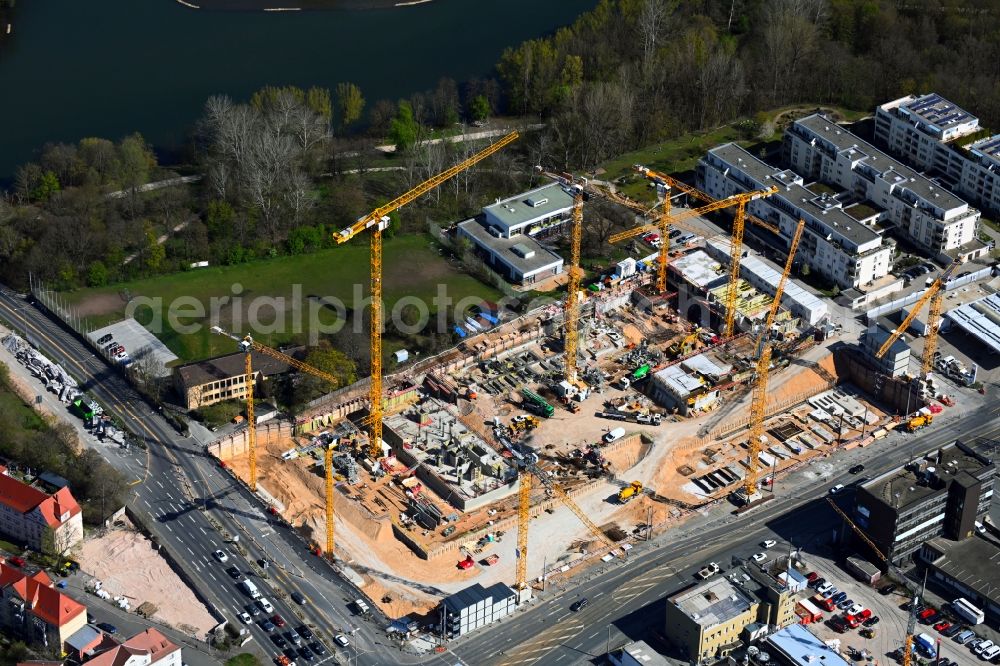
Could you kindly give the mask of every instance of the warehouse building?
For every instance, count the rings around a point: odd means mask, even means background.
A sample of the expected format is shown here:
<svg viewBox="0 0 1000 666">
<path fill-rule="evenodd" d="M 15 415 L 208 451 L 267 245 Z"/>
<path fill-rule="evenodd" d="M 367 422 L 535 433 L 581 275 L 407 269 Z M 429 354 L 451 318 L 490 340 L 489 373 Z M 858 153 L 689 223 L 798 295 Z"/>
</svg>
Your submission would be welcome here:
<svg viewBox="0 0 1000 666">
<path fill-rule="evenodd" d="M 982 519 L 988 512 L 993 494 L 995 465 L 958 440 L 925 457 L 885 473 L 860 486 L 856 495 L 853 519 L 880 551 L 896 565 L 907 563 L 926 540 L 943 536 L 953 540 L 963 540 L 973 535 L 975 522 Z M 858 540 L 857 548 L 868 557 L 877 557 L 863 541 Z"/>
<path fill-rule="evenodd" d="M 977 117 L 934 92 L 919 96 L 911 95 L 882 104 L 876 109 L 875 140 L 878 145 L 918 169 L 932 173 L 943 180 L 955 191 L 977 206 L 995 212 L 1000 212 L 1000 134 L 984 137 Z"/>
<path fill-rule="evenodd" d="M 1000 628 L 1000 549 L 989 540 L 977 537 L 955 542 L 940 538 L 931 539 L 922 545 L 917 554 L 917 561 L 929 571 L 929 584 L 940 587 L 953 598 L 962 597 L 985 612 L 987 623 Z"/>
<path fill-rule="evenodd" d="M 516 604 L 516 596 L 514 591 L 502 582 L 487 588 L 477 583 L 443 599 L 440 605 L 442 637 L 454 639 L 505 617 L 514 611 Z"/>
<path fill-rule="evenodd" d="M 1000 353 L 1000 294 L 991 294 L 980 299 L 959 306 L 944 313 L 945 323 L 949 326 L 957 327 L 980 342 L 992 353 Z"/>
</svg>

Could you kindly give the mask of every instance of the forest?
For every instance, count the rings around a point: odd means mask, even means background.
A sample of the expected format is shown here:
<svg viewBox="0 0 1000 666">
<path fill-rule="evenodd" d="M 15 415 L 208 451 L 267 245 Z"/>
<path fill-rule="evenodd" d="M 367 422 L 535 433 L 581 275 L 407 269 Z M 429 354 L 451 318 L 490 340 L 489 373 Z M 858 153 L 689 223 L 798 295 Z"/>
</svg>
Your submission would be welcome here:
<svg viewBox="0 0 1000 666">
<path fill-rule="evenodd" d="M 228 265 L 331 247 L 333 233 L 374 207 L 476 149 L 471 145 L 422 143 L 453 130 L 457 122 L 476 123 L 503 113 L 507 124 L 543 122 L 546 126 L 401 213 L 391 232 L 426 232 L 428 221 L 449 224 L 528 183 L 535 164 L 558 170 L 590 170 L 628 150 L 742 119 L 754 120 L 760 112 L 792 104 L 830 104 L 870 112 L 876 104 L 910 93 L 938 92 L 979 116 L 984 127 L 996 127 L 1000 118 L 1000 6 L 990 0 L 694 0 L 605 0 L 556 34 L 508 48 L 489 77 L 460 84 L 445 78 L 432 90 L 368 104 L 361 89 L 347 82 L 334 89 L 264 88 L 247 101 L 212 96 L 193 132 L 186 165 L 159 166 L 153 148 L 138 134 L 119 139 L 87 138 L 75 143 L 42 146 L 37 161 L 19 168 L 13 188 L 0 201 L 0 282 L 23 288 L 29 272 L 64 290 L 180 271 L 197 261 Z M 203 175 L 199 185 L 143 192 L 140 185 L 181 173 Z M 398 148 L 389 158 L 371 148 L 387 141 Z"/>
</svg>

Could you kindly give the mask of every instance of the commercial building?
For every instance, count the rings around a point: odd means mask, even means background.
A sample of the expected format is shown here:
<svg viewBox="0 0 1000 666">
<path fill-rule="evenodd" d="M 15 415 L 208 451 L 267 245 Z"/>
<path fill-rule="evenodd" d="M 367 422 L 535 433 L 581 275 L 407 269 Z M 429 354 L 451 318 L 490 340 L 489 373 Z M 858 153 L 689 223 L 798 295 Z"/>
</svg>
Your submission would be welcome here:
<svg viewBox="0 0 1000 666">
<path fill-rule="evenodd" d="M 984 611 L 988 623 L 995 627 L 1000 626 L 1000 550 L 991 540 L 975 537 L 956 542 L 938 538 L 927 541 L 919 548 L 916 560 L 929 571 L 929 584 L 942 588 L 942 593 L 950 593 L 952 598 L 963 598 Z"/>
<path fill-rule="evenodd" d="M 866 207 L 848 207 L 852 200 L 842 196 L 831 196 L 827 190 L 815 191 L 807 187 L 802 177 L 790 171 L 778 169 L 760 160 L 738 145 L 730 143 L 711 149 L 697 164 L 697 185 L 712 197 L 723 198 L 739 193 L 774 186 L 778 187 L 778 193 L 749 203 L 748 212 L 778 226 L 787 251 L 800 218 L 806 221 L 797 255 L 799 264 L 807 263 L 811 269 L 842 288 L 860 287 L 871 284 L 888 274 L 893 248 L 875 222 L 879 212 Z"/>
<path fill-rule="evenodd" d="M 1000 353 L 1000 294 L 991 294 L 984 297 L 959 306 L 944 313 L 945 325 L 949 327 L 957 327 L 969 335 L 975 338 L 993 353 Z"/>
<path fill-rule="evenodd" d="M 741 634 L 748 626 L 757 621 L 759 600 L 722 575 L 694 585 L 668 598 L 666 608 L 665 635 L 679 650 L 683 658 L 693 662 L 727 655 L 739 646 Z"/>
<path fill-rule="evenodd" d="M 939 184 L 897 161 L 824 116 L 815 114 L 793 122 L 785 132 L 782 147 L 784 161 L 797 173 L 810 180 L 816 180 L 843 190 L 844 195 L 859 202 L 870 202 L 882 212 L 875 211 L 882 226 L 892 225 L 900 234 L 919 247 L 941 259 L 949 257 L 966 260 L 986 253 L 986 247 L 976 240 L 980 212 Z"/>
<path fill-rule="evenodd" d="M 571 218 L 574 196 L 569 189 L 558 183 L 551 183 L 497 202 L 481 209 L 483 214 L 457 224 L 457 238 L 471 242 L 485 262 L 510 282 L 518 284 L 531 284 L 563 272 L 563 259 L 540 244 L 536 237 L 555 229 Z"/>
<path fill-rule="evenodd" d="M 839 653 L 813 634 L 804 626 L 800 624 L 792 624 L 767 637 L 765 644 L 767 652 L 781 666 L 852 666 L 850 662 L 841 657 Z"/>
<path fill-rule="evenodd" d="M 196 409 L 231 399 L 245 400 L 248 386 L 245 371 L 245 354 L 240 352 L 180 366 L 174 369 L 175 386 L 186 409 Z M 271 376 L 288 372 L 290 367 L 285 363 L 271 356 L 252 351 L 252 362 L 254 374 L 255 390 L 261 381 Z"/>
<path fill-rule="evenodd" d="M 636 641 L 612 651 L 608 656 L 609 662 L 615 666 L 674 666 L 665 656 L 660 654 L 643 641 Z"/>
<path fill-rule="evenodd" d="M 82 510 L 68 487 L 64 487 L 51 494 L 11 477 L 5 468 L 0 465 L 0 531 L 10 539 L 37 551 L 48 554 L 60 554 L 83 540 Z"/>
<path fill-rule="evenodd" d="M 86 625 L 86 607 L 58 591 L 45 571 L 41 570 L 30 576 L 21 570 L 4 562 L 0 562 L 0 628 L 5 636 L 19 638 L 32 645 L 60 652 L 68 638 Z"/>
<path fill-rule="evenodd" d="M 943 536 L 953 540 L 966 539 L 974 533 L 974 523 L 987 514 L 993 495 L 995 467 L 992 462 L 961 442 L 956 441 L 925 457 L 885 473 L 860 486 L 856 494 L 853 519 L 880 551 L 896 565 L 907 563 L 926 540 Z M 877 557 L 864 542 L 858 539 L 857 548 L 871 559 Z"/>
<path fill-rule="evenodd" d="M 514 591 L 502 582 L 487 588 L 477 583 L 443 599 L 440 605 L 442 636 L 449 639 L 456 638 L 487 625 L 512 613 L 516 605 L 516 596 Z"/>
<path fill-rule="evenodd" d="M 955 191 L 977 206 L 995 212 L 1000 212 L 1000 134 L 982 138 L 983 130 L 977 117 L 934 92 L 919 96 L 911 95 L 882 104 L 876 109 L 875 140 L 877 144 L 916 168 L 934 174 Z"/>
<path fill-rule="evenodd" d="M 150 628 L 119 644 L 115 640 L 113 645 L 102 644 L 97 654 L 90 659 L 86 663 L 92 666 L 149 666 L 153 664 L 160 666 L 182 666 L 182 648 L 175 644 L 155 628 Z"/>
</svg>

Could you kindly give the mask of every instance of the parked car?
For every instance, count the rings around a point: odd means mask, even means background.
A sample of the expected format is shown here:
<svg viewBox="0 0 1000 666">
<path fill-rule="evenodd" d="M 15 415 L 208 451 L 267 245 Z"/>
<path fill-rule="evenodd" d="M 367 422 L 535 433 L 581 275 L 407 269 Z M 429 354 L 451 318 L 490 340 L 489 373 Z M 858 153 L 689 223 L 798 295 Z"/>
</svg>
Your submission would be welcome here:
<svg viewBox="0 0 1000 666">
<path fill-rule="evenodd" d="M 818 593 L 823 594 L 832 589 L 833 589 L 833 585 L 827 582 L 823 579 L 820 579 L 820 581 L 817 581 L 816 590 Z"/>
<path fill-rule="evenodd" d="M 811 584 L 818 580 L 819 576 L 816 572 L 809 572 L 806 576 L 807 582 Z"/>
<path fill-rule="evenodd" d="M 943 632 L 949 629 L 953 625 L 947 621 L 940 621 L 934 625 L 934 629 L 939 632 Z"/>
<path fill-rule="evenodd" d="M 117 628 L 113 625 L 106 622 L 102 622 L 95 625 L 104 632 L 112 635 L 117 633 Z"/>
<path fill-rule="evenodd" d="M 955 636 L 966 629 L 961 625 L 954 624 L 948 629 L 942 632 L 942 635 L 951 638 Z"/>
<path fill-rule="evenodd" d="M 828 491 L 830 495 L 834 495 L 840 493 L 844 488 L 844 484 L 837 484 L 832 487 Z"/>
<path fill-rule="evenodd" d="M 289 629 L 285 634 L 286 637 L 289 641 L 297 646 L 301 646 L 303 643 L 301 636 L 293 629 Z"/>
<path fill-rule="evenodd" d="M 832 601 L 836 604 L 843 602 L 848 596 L 846 592 L 837 592 L 831 597 L 830 597 Z"/>
<path fill-rule="evenodd" d="M 104 345 L 110 342 L 113 338 L 113 334 L 106 334 L 97 340 L 97 345 Z"/>
<path fill-rule="evenodd" d="M 311 640 L 314 636 L 313 632 L 310 628 L 305 625 L 300 625 L 297 629 L 298 634 L 307 640 Z"/>
<path fill-rule="evenodd" d="M 865 608 L 859 604 L 852 603 L 848 608 L 847 614 L 854 616 L 859 616 Z"/>
<path fill-rule="evenodd" d="M 821 577 L 813 581 L 810 585 L 815 589 L 827 583 L 826 579 Z"/>
<path fill-rule="evenodd" d="M 319 641 L 315 641 L 308 644 L 313 653 L 320 657 L 324 656 L 326 653 L 326 649 Z"/>
<path fill-rule="evenodd" d="M 995 646 L 992 640 L 986 639 L 976 645 L 974 649 L 974 652 L 982 657 L 986 651 Z"/>
<path fill-rule="evenodd" d="M 287 642 L 281 634 L 275 634 L 271 635 L 271 640 L 279 649 L 283 649 L 287 647 Z"/>
<path fill-rule="evenodd" d="M 880 620 L 880 617 L 876 615 L 868 618 L 862 623 L 866 627 L 872 627 L 878 624 Z"/>
<path fill-rule="evenodd" d="M 1000 646 L 996 645 L 991 645 L 990 647 L 984 650 L 980 654 L 980 658 L 987 661 L 993 661 L 1000 653 Z"/>
<path fill-rule="evenodd" d="M 759 563 L 765 560 L 767 557 L 766 553 L 760 552 L 755 554 L 751 558 L 753 561 Z"/>
<path fill-rule="evenodd" d="M 298 651 L 298 655 L 302 658 L 307 661 L 311 661 L 314 659 L 314 655 L 310 649 L 306 646 L 301 646 Z"/>
<path fill-rule="evenodd" d="M 768 539 L 761 542 L 761 546 L 765 548 L 765 549 L 769 549 L 775 546 L 778 543 L 774 540 Z"/>
<path fill-rule="evenodd" d="M 848 470 L 850 474 L 857 474 L 865 470 L 865 466 L 862 464 L 856 464 Z"/>
<path fill-rule="evenodd" d="M 932 616 L 936 613 L 936 610 L 932 608 L 922 608 L 922 609 L 918 607 L 917 614 L 917 619 L 924 620 Z"/>
<path fill-rule="evenodd" d="M 839 610 L 845 611 L 845 614 L 850 615 L 854 615 L 846 611 L 855 605 L 853 599 L 848 599 L 843 600 L 836 605 Z"/>
</svg>

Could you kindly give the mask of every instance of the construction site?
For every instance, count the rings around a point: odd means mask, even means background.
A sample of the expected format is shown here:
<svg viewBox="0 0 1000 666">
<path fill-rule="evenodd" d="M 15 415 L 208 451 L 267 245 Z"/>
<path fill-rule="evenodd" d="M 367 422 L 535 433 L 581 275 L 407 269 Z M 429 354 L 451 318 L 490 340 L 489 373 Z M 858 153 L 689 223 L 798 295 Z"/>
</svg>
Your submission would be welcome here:
<svg viewBox="0 0 1000 666">
<path fill-rule="evenodd" d="M 583 186 L 562 181 L 577 203 L 566 223 L 572 240 L 567 301 L 512 318 L 504 312 L 497 328 L 466 338 L 454 349 L 382 376 L 380 331 L 373 325 L 373 378 L 333 393 L 295 421 L 252 425 L 209 446 L 209 451 L 300 532 L 317 556 L 332 557 L 365 593 L 391 617 L 428 614 L 443 597 L 475 584 L 509 584 L 523 601 L 545 579 L 572 575 L 591 563 L 625 556 L 631 542 L 674 527 L 694 513 L 727 501 L 742 512 L 765 500 L 775 477 L 842 448 L 870 445 L 898 425 L 902 405 L 924 407 L 926 398 L 904 381 L 881 375 L 823 324 L 825 304 L 788 278 L 798 234 L 782 271 L 738 245 L 743 232 L 699 237 L 640 261 L 622 262 L 587 287 L 578 268 Z M 734 206 L 741 226 L 745 202 L 766 192 L 741 195 L 672 217 L 667 213 L 620 236 L 628 238 L 657 229 L 663 238 L 682 218 Z M 382 209 L 341 234 L 344 239 L 371 227 L 381 234 Z M 243 349 L 281 355 L 246 338 Z M 297 369 L 324 377 L 323 373 L 291 359 Z M 373 277 L 382 259 L 373 255 Z"/>
</svg>

